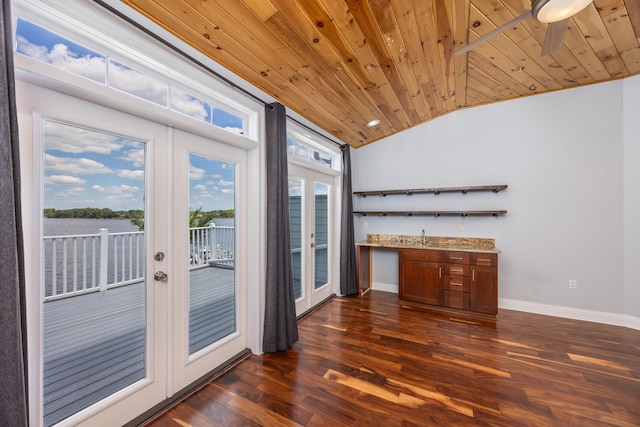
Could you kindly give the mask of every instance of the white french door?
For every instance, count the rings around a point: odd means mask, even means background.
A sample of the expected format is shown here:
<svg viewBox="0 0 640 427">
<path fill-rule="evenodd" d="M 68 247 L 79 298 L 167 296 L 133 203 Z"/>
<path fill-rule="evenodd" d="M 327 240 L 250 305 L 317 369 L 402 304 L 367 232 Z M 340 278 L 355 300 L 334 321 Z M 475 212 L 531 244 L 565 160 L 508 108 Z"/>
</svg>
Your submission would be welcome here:
<svg viewBox="0 0 640 427">
<path fill-rule="evenodd" d="M 333 288 L 332 280 L 333 229 L 334 225 L 333 214 L 333 208 L 334 180 L 333 176 L 310 169 L 304 168 L 290 163 L 288 167 L 289 173 L 289 199 L 291 230 L 291 243 L 294 283 L 294 292 L 296 299 L 296 314 L 299 315 L 313 307 L 331 295 Z"/>
<path fill-rule="evenodd" d="M 26 234 L 27 269 L 31 419 L 33 425 L 123 425 L 247 348 L 245 333 L 244 248 L 243 239 L 246 151 L 232 147 L 92 103 L 24 83 L 17 84 L 19 114 Z M 63 213 L 68 231 L 45 232 L 50 217 Z M 206 221 L 203 215 L 214 211 L 225 218 Z M 97 217 L 90 221 L 77 217 L 88 213 Z M 82 230 L 84 226 L 97 227 L 95 231 Z M 119 220 L 106 219 L 115 212 Z M 115 228 L 133 226 L 124 231 Z"/>
<path fill-rule="evenodd" d="M 173 133 L 173 245 L 173 287 L 169 313 L 173 319 L 172 370 L 173 391 L 180 390 L 246 348 L 245 327 L 241 314 L 245 311 L 244 286 L 237 286 L 245 281 L 243 274 L 244 256 L 238 243 L 243 234 L 245 181 L 246 151 L 175 129 Z M 210 221 L 205 214 L 213 210 L 222 212 Z"/>
</svg>

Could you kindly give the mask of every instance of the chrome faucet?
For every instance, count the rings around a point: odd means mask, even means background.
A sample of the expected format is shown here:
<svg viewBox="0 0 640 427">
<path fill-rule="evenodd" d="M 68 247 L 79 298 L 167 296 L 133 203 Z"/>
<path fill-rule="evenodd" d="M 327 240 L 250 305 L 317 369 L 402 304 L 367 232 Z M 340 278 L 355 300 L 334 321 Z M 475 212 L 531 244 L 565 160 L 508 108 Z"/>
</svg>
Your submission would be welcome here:
<svg viewBox="0 0 640 427">
<path fill-rule="evenodd" d="M 426 233 L 425 235 L 425 231 L 426 230 L 422 229 L 422 243 L 423 245 L 426 244 L 427 240 Z"/>
</svg>

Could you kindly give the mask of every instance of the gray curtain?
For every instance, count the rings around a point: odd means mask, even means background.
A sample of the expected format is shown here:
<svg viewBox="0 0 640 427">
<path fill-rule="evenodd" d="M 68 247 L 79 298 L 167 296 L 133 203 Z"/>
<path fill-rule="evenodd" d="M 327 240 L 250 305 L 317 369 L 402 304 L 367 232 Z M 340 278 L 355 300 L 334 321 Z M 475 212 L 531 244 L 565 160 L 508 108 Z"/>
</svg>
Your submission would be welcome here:
<svg viewBox="0 0 640 427">
<path fill-rule="evenodd" d="M 284 106 L 278 103 L 273 103 L 265 106 L 266 118 L 266 152 L 267 216 L 266 223 L 267 233 L 265 310 L 263 344 L 263 351 L 268 353 L 284 350 L 293 344 L 298 340 L 298 334 L 295 303 L 290 237 L 289 205 L 287 154 L 286 113 Z"/>
<path fill-rule="evenodd" d="M 351 171 L 350 146 L 345 144 L 340 147 L 342 152 L 342 161 L 343 165 L 342 182 L 341 227 L 340 258 L 340 291 L 342 295 L 358 295 L 357 276 L 357 262 L 355 248 L 355 237 L 353 215 L 353 201 Z"/>
<path fill-rule="evenodd" d="M 0 382 L 0 425 L 28 426 L 28 418 L 25 290 L 20 197 L 18 134 L 14 79 L 10 0 L 1 0 L 2 4 L 0 20 L 2 44 L 0 55 L 0 229 Z"/>
</svg>

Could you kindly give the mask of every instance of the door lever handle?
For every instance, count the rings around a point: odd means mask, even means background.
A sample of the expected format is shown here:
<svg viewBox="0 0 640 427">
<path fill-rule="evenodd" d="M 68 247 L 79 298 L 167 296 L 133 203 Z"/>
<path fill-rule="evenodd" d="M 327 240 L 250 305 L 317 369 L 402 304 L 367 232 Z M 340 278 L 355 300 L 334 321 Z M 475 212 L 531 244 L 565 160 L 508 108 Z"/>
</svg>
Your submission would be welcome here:
<svg viewBox="0 0 640 427">
<path fill-rule="evenodd" d="M 168 277 L 166 273 L 162 271 L 158 271 L 154 274 L 154 278 L 157 282 L 158 281 L 166 282 L 168 279 Z"/>
</svg>

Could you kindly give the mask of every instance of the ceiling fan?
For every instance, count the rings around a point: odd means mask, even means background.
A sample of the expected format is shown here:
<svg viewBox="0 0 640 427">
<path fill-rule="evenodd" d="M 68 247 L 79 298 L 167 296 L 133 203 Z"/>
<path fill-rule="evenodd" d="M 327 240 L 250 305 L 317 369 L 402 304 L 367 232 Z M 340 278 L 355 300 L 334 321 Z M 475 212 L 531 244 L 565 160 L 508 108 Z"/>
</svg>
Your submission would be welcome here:
<svg viewBox="0 0 640 427">
<path fill-rule="evenodd" d="M 508 22 L 477 39 L 458 50 L 453 53 L 455 55 L 461 55 L 481 44 L 527 18 L 532 17 L 538 21 L 549 24 L 547 30 L 541 53 L 542 56 L 552 53 L 561 47 L 564 42 L 569 18 L 581 11 L 590 4 L 593 0 L 532 0 L 532 9 L 527 11 Z"/>
</svg>

